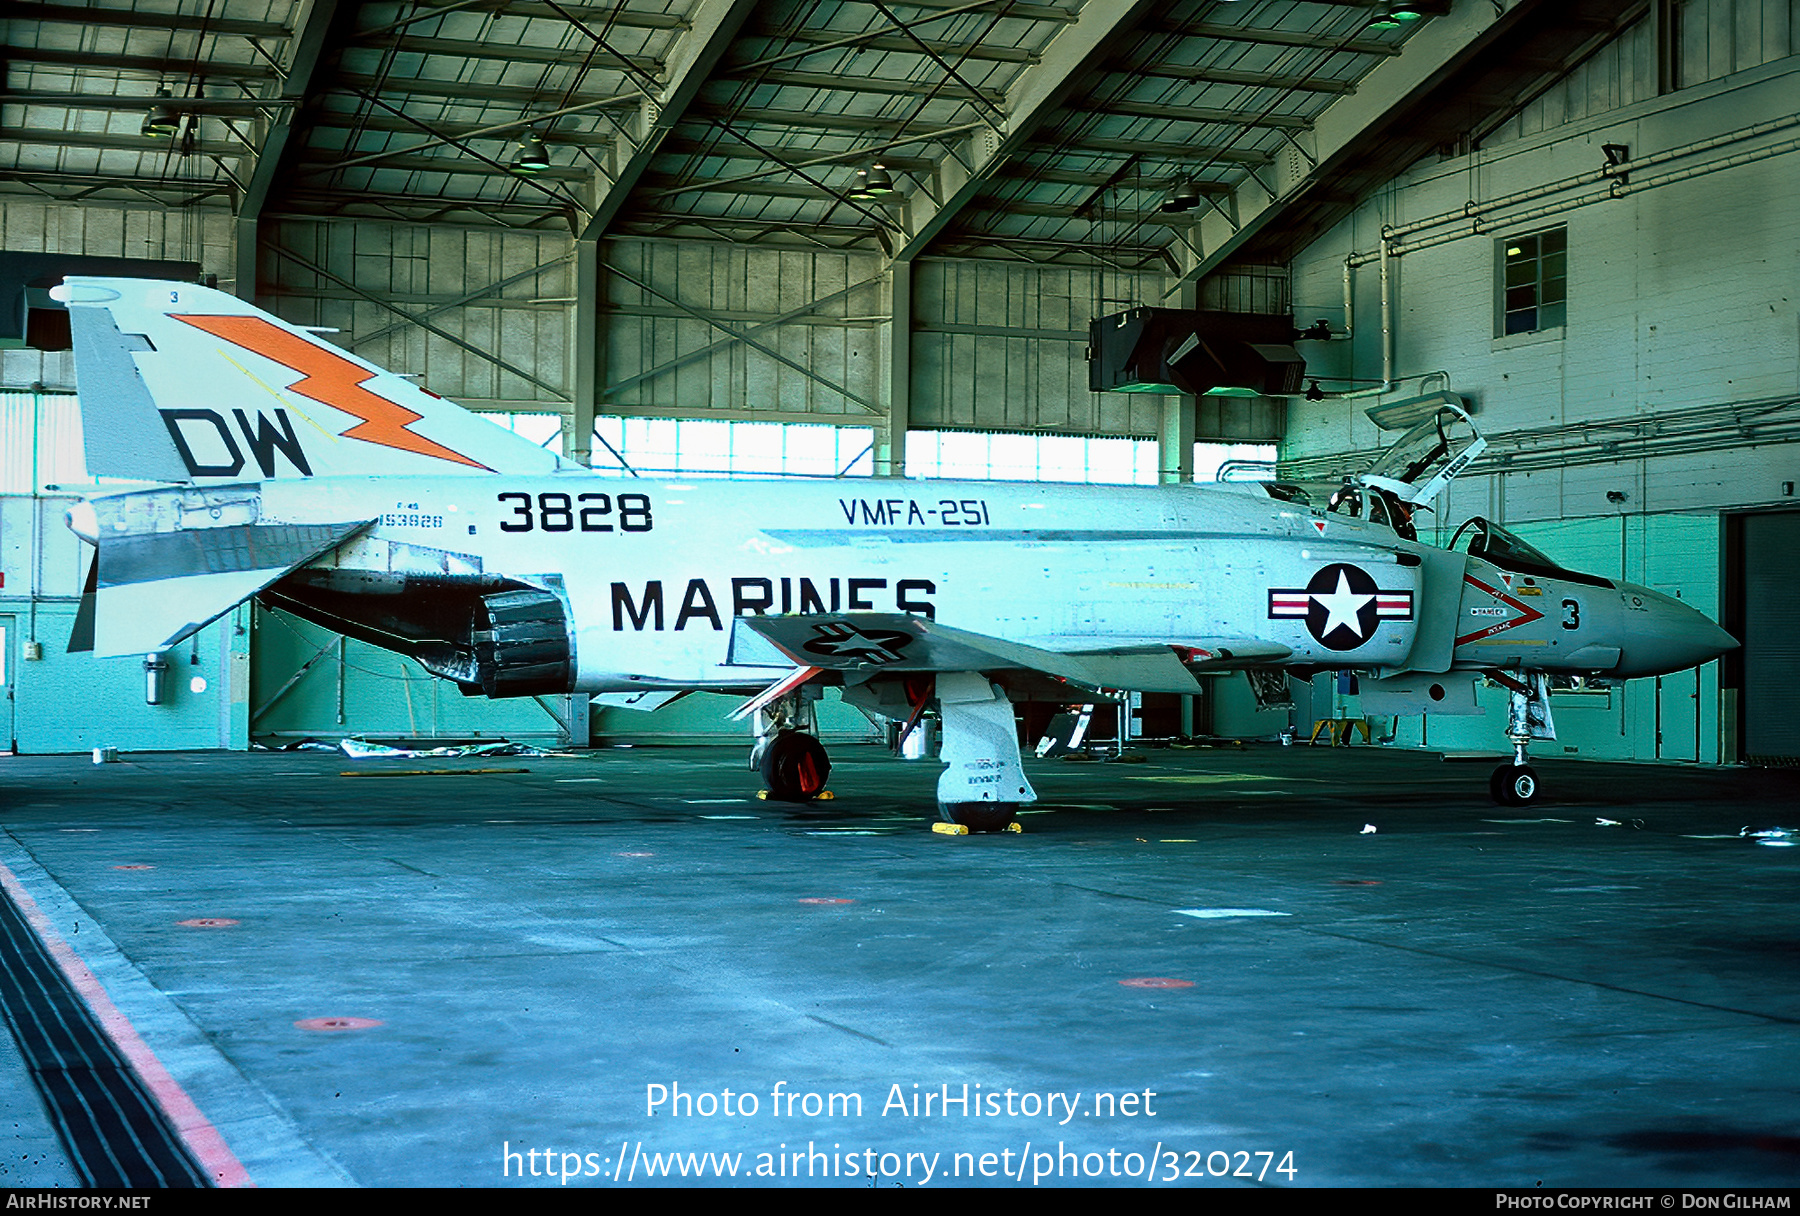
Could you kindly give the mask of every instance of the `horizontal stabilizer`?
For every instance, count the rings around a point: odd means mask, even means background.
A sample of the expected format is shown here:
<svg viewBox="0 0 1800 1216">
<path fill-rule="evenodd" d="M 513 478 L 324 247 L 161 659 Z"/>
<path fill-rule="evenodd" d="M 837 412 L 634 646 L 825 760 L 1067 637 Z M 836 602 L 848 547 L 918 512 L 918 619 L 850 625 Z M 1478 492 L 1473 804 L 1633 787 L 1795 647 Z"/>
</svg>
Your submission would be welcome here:
<svg viewBox="0 0 1800 1216">
<path fill-rule="evenodd" d="M 92 609 L 91 649 L 99 656 L 151 653 L 172 646 L 290 572 L 344 543 L 373 521 L 301 522 L 269 518 L 258 486 L 237 486 L 205 491 L 167 489 L 131 492 L 88 500 L 71 510 L 71 526 L 99 550 L 89 578 Z"/>
</svg>

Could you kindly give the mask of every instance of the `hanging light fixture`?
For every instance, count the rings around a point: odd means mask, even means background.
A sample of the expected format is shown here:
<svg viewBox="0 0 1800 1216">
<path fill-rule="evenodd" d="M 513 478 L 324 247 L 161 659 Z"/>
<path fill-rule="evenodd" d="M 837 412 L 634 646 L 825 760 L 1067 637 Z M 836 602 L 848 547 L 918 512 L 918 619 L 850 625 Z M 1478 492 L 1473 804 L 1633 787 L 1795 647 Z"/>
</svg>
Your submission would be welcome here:
<svg viewBox="0 0 1800 1216">
<path fill-rule="evenodd" d="M 1425 14 L 1423 8 L 1416 4 L 1391 4 L 1377 10 L 1367 21 L 1367 28 L 1374 30 L 1388 30 L 1401 28 L 1405 25 L 1420 20 Z"/>
<path fill-rule="evenodd" d="M 528 130 L 520 139 L 519 152 L 512 165 L 513 171 L 521 174 L 530 175 L 542 172 L 550 167 L 550 161 L 543 141 L 535 131 Z"/>
<path fill-rule="evenodd" d="M 882 163 L 876 162 L 871 165 L 864 178 L 862 184 L 871 195 L 879 197 L 894 194 L 896 190 L 890 174 Z"/>
<path fill-rule="evenodd" d="M 891 175 L 881 162 L 877 161 L 868 167 L 858 169 L 851 188 L 845 197 L 855 201 L 871 201 L 897 193 Z"/>
<path fill-rule="evenodd" d="M 140 129 L 143 136 L 154 138 L 171 138 L 180 127 L 181 115 L 174 107 L 171 91 L 165 86 L 157 89 L 153 105 L 147 114 Z"/>
<path fill-rule="evenodd" d="M 1161 205 L 1161 211 L 1169 213 L 1184 212 L 1196 208 L 1201 203 L 1201 191 L 1198 183 L 1190 180 L 1182 182 L 1175 187 Z"/>
</svg>

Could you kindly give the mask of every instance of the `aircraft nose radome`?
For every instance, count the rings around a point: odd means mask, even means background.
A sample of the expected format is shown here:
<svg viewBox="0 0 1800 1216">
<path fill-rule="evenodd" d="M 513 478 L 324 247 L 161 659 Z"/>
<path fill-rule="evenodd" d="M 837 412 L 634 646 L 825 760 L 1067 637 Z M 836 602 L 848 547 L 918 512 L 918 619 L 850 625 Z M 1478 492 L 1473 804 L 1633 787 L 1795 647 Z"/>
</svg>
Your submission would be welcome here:
<svg viewBox="0 0 1800 1216">
<path fill-rule="evenodd" d="M 1624 653 L 1620 675 L 1660 675 L 1700 665 L 1738 647 L 1740 643 L 1729 633 L 1702 613 L 1676 599 L 1639 588 L 1628 588 L 1628 592 L 1643 596 L 1648 602 L 1648 611 L 1628 613 Z"/>
</svg>

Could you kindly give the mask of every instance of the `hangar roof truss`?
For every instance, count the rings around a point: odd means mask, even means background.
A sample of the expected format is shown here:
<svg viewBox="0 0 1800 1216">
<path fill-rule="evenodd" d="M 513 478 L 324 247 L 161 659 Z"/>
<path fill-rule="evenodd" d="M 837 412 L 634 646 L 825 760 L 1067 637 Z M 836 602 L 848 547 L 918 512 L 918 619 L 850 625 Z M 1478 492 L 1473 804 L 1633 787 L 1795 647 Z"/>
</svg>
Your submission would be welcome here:
<svg viewBox="0 0 1800 1216">
<path fill-rule="evenodd" d="M 280 0 L 16 0 L 3 21 L 6 77 L 0 99 L 0 191 L 72 202 L 88 199 L 231 208 L 240 216 L 337 216 L 836 248 L 1086 262 L 1202 274 L 1232 257 L 1278 258 L 1285 220 L 1315 231 L 1369 186 L 1369 164 L 1391 174 L 1448 134 L 1440 124 L 1399 135 L 1394 121 L 1504 53 L 1526 70 L 1540 70 L 1643 10 L 1645 0 L 1435 0 L 1436 17 L 1383 32 L 1369 29 L 1370 0 Z M 141 130 L 158 89 L 168 89 L 181 121 L 172 138 Z M 878 162 L 893 176 L 895 194 L 856 198 L 857 173 Z M 525 133 L 541 136 L 550 165 L 532 174 L 513 167 Z M 1198 207 L 1167 213 L 1161 203 L 1184 182 L 1198 190 Z"/>
</svg>

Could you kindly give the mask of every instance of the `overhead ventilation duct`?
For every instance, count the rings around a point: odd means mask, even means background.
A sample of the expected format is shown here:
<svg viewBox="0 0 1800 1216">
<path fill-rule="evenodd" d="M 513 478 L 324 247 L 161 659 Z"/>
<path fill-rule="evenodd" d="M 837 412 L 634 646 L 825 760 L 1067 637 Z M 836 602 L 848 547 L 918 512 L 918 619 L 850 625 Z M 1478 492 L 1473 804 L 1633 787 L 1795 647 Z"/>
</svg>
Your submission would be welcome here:
<svg viewBox="0 0 1800 1216">
<path fill-rule="evenodd" d="M 70 350 L 72 345 L 69 315 L 63 305 L 50 297 L 50 289 L 60 285 L 65 276 L 82 276 L 200 282 L 200 265 L 195 262 L 105 257 L 72 254 L 9 252 L 0 253 L 0 349 Z"/>
<path fill-rule="evenodd" d="M 1095 319 L 1090 324 L 1088 354 L 1090 391 L 1229 396 L 1286 396 L 1300 393 L 1305 379 L 1305 363 L 1293 345 L 1297 332 L 1290 316 L 1144 307 Z"/>
</svg>

